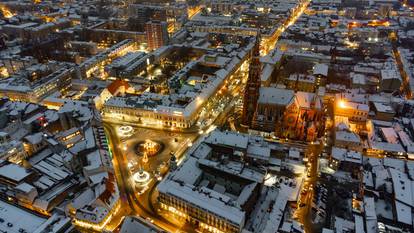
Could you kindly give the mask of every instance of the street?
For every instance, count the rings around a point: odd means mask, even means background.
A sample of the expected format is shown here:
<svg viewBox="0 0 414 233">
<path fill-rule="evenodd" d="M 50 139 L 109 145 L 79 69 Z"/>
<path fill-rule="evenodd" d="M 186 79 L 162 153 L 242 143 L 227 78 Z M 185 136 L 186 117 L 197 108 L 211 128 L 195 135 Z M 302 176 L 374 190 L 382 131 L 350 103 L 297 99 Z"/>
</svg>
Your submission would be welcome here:
<svg viewBox="0 0 414 233">
<path fill-rule="evenodd" d="M 319 143 L 309 144 L 305 153 L 308 159 L 309 166 L 307 170 L 308 172 L 303 186 L 301 192 L 297 209 L 295 213 L 295 217 L 303 224 L 305 232 L 313 232 L 311 217 L 312 203 L 314 192 L 313 192 L 317 182 L 318 176 L 318 156 L 322 153 L 323 149 L 323 144 Z"/>
</svg>

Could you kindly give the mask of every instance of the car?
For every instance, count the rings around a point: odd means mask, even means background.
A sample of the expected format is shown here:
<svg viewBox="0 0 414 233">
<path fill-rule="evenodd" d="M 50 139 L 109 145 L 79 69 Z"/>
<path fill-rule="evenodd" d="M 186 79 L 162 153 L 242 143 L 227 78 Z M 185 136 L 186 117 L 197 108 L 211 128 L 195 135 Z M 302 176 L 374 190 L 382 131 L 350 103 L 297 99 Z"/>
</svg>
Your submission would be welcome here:
<svg viewBox="0 0 414 233">
<path fill-rule="evenodd" d="M 157 181 L 161 181 L 162 179 L 162 177 L 160 173 L 157 173 L 154 175 L 157 180 Z"/>
</svg>

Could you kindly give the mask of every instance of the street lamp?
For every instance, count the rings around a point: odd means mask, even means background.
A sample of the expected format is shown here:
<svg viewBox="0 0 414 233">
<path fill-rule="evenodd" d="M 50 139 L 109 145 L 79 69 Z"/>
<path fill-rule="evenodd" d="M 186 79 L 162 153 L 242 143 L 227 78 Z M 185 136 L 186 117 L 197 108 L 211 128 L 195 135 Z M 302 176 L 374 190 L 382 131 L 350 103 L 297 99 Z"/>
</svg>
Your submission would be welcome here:
<svg viewBox="0 0 414 233">
<path fill-rule="evenodd" d="M 346 108 L 346 102 L 344 100 L 340 100 L 339 103 L 339 107 L 342 108 Z"/>
</svg>

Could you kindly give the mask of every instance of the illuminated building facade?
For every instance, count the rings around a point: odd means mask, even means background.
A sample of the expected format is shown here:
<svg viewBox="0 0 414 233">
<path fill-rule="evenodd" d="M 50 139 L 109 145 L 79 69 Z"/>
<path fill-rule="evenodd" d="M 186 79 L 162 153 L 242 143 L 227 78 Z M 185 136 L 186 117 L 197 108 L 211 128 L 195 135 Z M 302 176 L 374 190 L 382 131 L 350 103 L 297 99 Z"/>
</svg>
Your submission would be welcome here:
<svg viewBox="0 0 414 233">
<path fill-rule="evenodd" d="M 183 113 L 183 109 L 176 109 L 160 106 L 158 111 L 154 102 L 144 101 L 137 97 L 133 96 L 128 98 L 116 97 L 112 97 L 104 104 L 103 113 L 109 118 L 111 115 L 116 117 L 111 117 L 119 120 L 136 122 L 148 126 L 168 127 L 185 128 L 190 128 L 195 123 L 196 117 L 195 112 L 189 112 L 189 115 Z"/>
<path fill-rule="evenodd" d="M 298 140 L 307 141 L 313 141 L 317 139 L 323 132 L 323 115 L 323 111 L 322 101 L 319 96 L 313 93 L 305 92 L 296 92 L 295 95 L 295 99 L 294 104 L 290 105 L 286 110 L 283 117 L 282 123 L 280 127 L 276 127 L 276 134 L 280 136 Z"/>
<path fill-rule="evenodd" d="M 64 92 L 70 87 L 73 74 L 74 74 L 74 68 L 70 67 L 65 67 L 58 70 L 47 76 L 33 82 L 27 81 L 19 77 L 11 78 L 9 82 L 7 82 L 0 84 L 0 96 L 7 97 L 12 100 L 16 100 L 34 103 L 39 103 L 45 98 L 57 91 Z"/>
<path fill-rule="evenodd" d="M 199 223 L 200 227 L 214 232 L 213 228 L 223 230 L 220 232 L 226 232 L 233 233 L 240 232 L 241 227 L 237 223 L 233 222 L 226 218 L 210 212 L 205 210 L 201 207 L 188 202 L 184 200 L 177 196 L 173 196 L 168 194 L 160 193 L 159 198 L 160 203 L 161 201 L 161 207 L 179 216 L 184 217 L 188 221 L 194 223 Z"/>
<path fill-rule="evenodd" d="M 150 50 L 154 50 L 159 48 L 167 44 L 168 42 L 168 26 L 166 22 L 158 21 L 150 21 L 145 24 L 145 30 L 146 32 L 148 49 Z"/>
<path fill-rule="evenodd" d="M 183 4 L 182 2 L 174 2 L 176 3 L 162 4 L 156 4 L 158 3 L 150 4 L 130 4 L 128 7 L 128 13 L 132 19 L 136 21 L 137 26 L 138 30 L 141 29 L 145 29 L 145 24 L 150 21 L 154 20 L 167 22 L 168 33 L 172 33 L 179 30 L 187 20 L 188 16 L 187 8 L 188 10 L 187 4 Z"/>
<path fill-rule="evenodd" d="M 84 206 L 77 208 L 75 201 L 71 203 L 70 208 L 73 215 L 74 213 L 74 219 L 73 223 L 78 226 L 83 228 L 92 229 L 96 231 L 103 231 L 104 227 L 113 220 L 114 216 L 121 210 L 121 202 L 119 196 L 119 192 L 117 187 L 115 183 L 115 179 L 113 174 L 109 172 L 108 178 L 105 178 L 103 182 L 97 186 L 101 186 L 94 190 L 91 189 L 86 191 L 87 192 L 93 193 L 91 200 L 90 199 L 91 203 L 89 203 Z"/>
<path fill-rule="evenodd" d="M 125 54 L 129 51 L 134 47 L 134 42 L 130 39 L 126 39 L 112 46 L 108 49 L 96 55 L 89 58 L 80 64 L 79 67 L 80 75 L 84 78 L 90 78 L 93 73 L 93 72 L 98 71 L 100 67 L 105 65 L 110 59 L 114 59 L 120 56 Z"/>
<path fill-rule="evenodd" d="M 36 58 L 30 57 L 22 57 L 24 58 L 16 57 L 18 58 L 13 58 L 1 59 L 0 64 L 0 76 L 6 77 L 6 78 L 18 72 L 22 69 L 29 67 L 36 64 L 37 62 Z"/>
<path fill-rule="evenodd" d="M 368 119 L 369 107 L 368 105 L 359 103 L 351 102 L 344 99 L 337 99 L 335 104 L 334 107 L 334 112 L 335 116 L 341 116 L 346 117 L 350 120 L 348 121 L 365 123 Z"/>
<path fill-rule="evenodd" d="M 200 25 L 196 23 L 192 23 L 191 20 L 186 26 L 187 29 L 192 32 L 202 32 L 222 34 L 228 34 L 246 36 L 254 36 L 257 34 L 257 30 L 253 28 L 244 28 L 240 27 L 215 25 L 216 26 L 204 25 Z"/>
<path fill-rule="evenodd" d="M 14 141 L 5 142 L 1 144 L 0 149 L 0 157 L 1 159 L 9 161 L 13 163 L 19 163 L 28 157 L 28 155 L 26 151 L 22 142 L 12 140 Z"/>
</svg>

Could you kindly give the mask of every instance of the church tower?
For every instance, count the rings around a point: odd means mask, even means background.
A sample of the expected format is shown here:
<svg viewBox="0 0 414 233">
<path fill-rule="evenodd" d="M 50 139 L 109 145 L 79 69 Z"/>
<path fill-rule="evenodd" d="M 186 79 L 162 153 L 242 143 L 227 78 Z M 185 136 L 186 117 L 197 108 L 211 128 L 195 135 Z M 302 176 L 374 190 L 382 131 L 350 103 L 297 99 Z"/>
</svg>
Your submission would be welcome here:
<svg viewBox="0 0 414 233">
<path fill-rule="evenodd" d="M 259 96 L 259 91 L 261 84 L 260 76 L 261 72 L 260 53 L 260 32 L 258 32 L 256 37 L 256 41 L 254 47 L 252 51 L 252 56 L 249 67 L 249 74 L 245 89 L 244 96 L 243 106 L 242 125 L 250 126 L 253 119 L 253 116 L 255 112 Z"/>
</svg>

